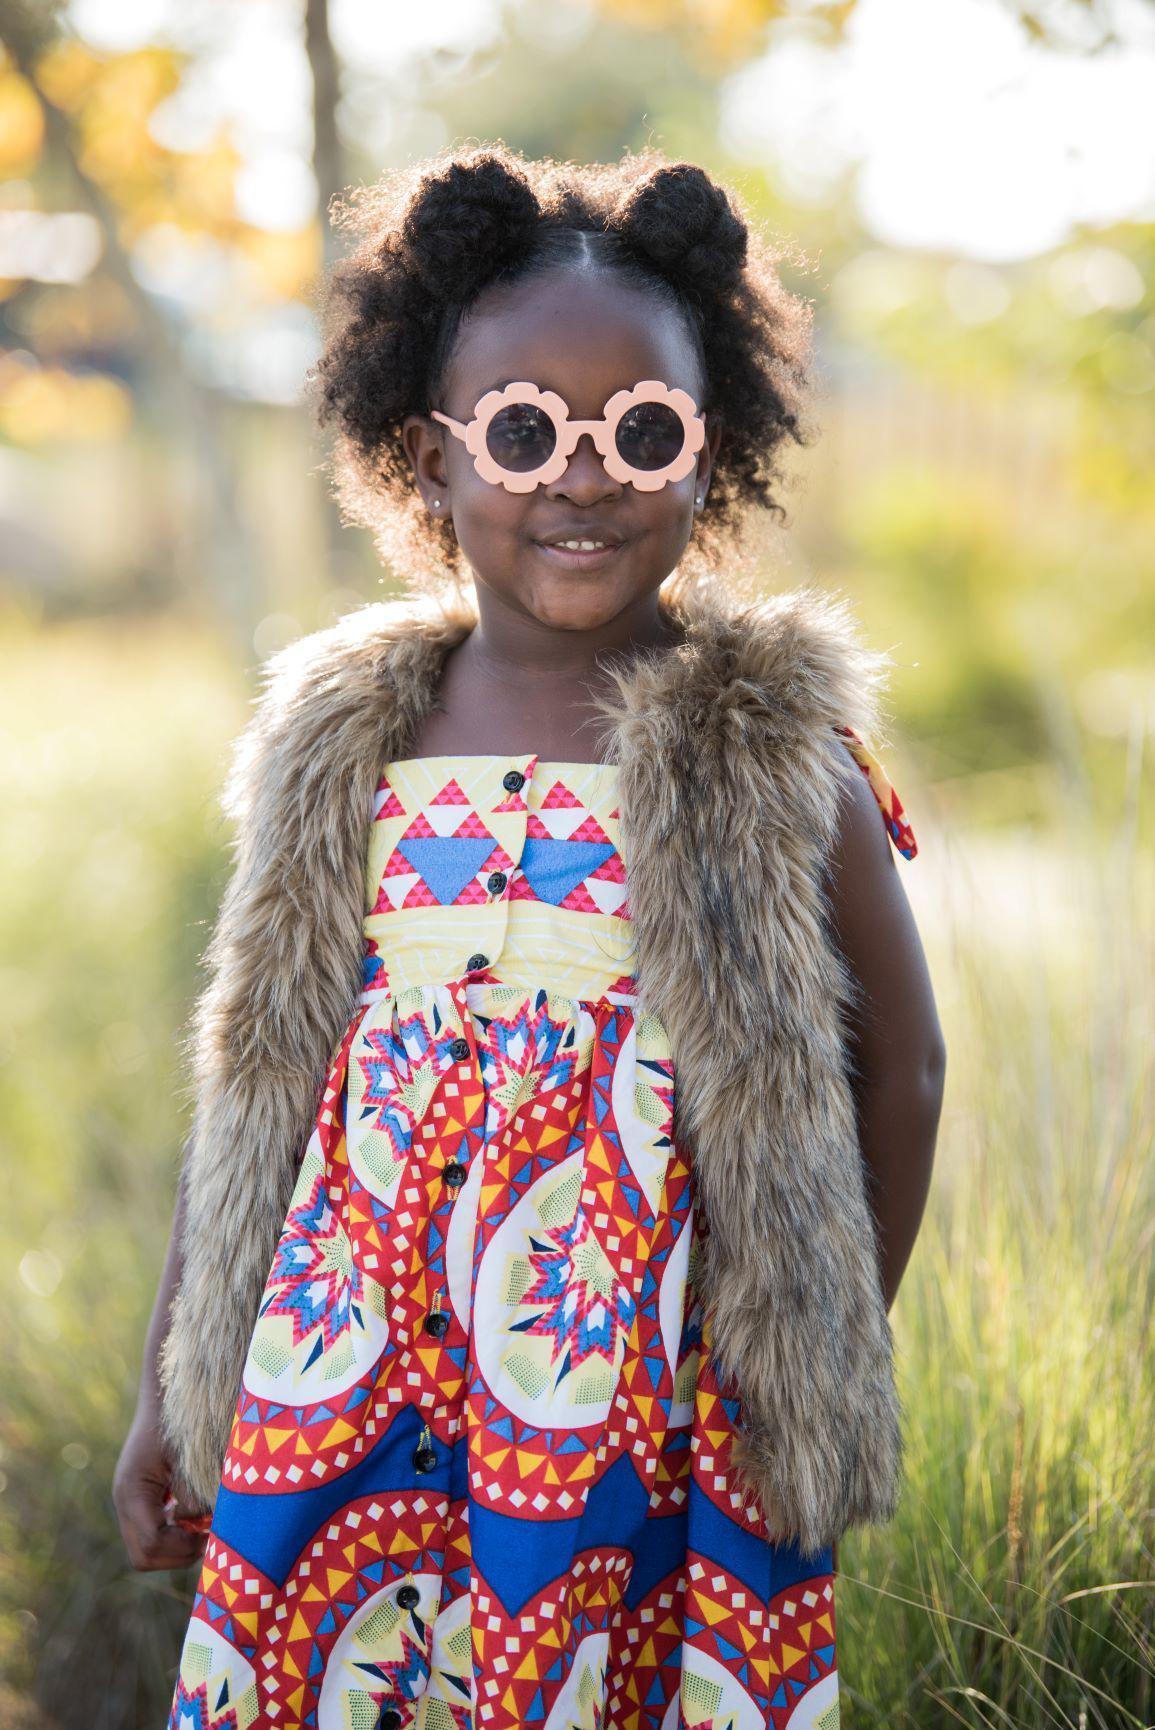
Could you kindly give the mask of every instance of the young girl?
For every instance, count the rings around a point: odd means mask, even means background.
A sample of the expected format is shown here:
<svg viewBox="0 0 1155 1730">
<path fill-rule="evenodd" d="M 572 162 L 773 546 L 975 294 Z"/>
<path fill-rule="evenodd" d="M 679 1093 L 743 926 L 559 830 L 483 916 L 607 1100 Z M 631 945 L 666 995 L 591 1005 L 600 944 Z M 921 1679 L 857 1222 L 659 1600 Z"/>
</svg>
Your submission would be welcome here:
<svg viewBox="0 0 1155 1730">
<path fill-rule="evenodd" d="M 358 195 L 342 213 L 361 243 L 333 275 L 318 383 L 342 502 L 410 581 L 416 599 L 370 605 L 273 657 L 225 795 L 239 838 L 195 1023 L 196 1113 L 133 1426 L 118 1469 L 115 1500 L 135 1567 L 201 1566 L 170 1726 L 511 1727 L 837 1724 L 833 1546 L 847 1525 L 893 1514 L 899 1474 L 899 1417 L 887 1317 L 924 1209 L 941 1098 L 944 1050 L 921 948 L 890 852 L 916 853 L 898 798 L 869 747 L 885 657 L 861 647 L 845 608 L 809 590 L 740 605 L 724 580 L 750 514 L 770 508 L 775 455 L 800 432 L 808 320 L 730 196 L 699 168 L 646 153 L 609 168 L 527 162 L 503 147 L 448 153 Z"/>
</svg>

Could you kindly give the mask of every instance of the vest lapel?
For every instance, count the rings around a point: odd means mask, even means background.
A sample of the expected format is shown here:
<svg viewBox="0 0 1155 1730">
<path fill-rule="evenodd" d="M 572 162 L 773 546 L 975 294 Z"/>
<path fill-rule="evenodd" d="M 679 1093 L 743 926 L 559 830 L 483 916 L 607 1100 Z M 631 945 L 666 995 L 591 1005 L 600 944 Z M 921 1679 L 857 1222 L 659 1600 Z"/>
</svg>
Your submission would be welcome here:
<svg viewBox="0 0 1155 1730">
<path fill-rule="evenodd" d="M 676 1074 L 676 1132 L 691 1156 L 708 1231 L 699 1287 L 727 1392 L 742 1392 L 744 1424 L 737 1461 L 778 1537 L 816 1552 L 855 1522 L 893 1517 L 901 1460 L 892 1353 L 840 1028 L 852 987 L 828 934 L 823 868 L 836 829 L 839 784 L 858 772 L 831 732 L 841 722 L 871 738 L 887 657 L 861 646 L 845 605 L 805 589 L 737 609 L 697 599 L 663 603 L 686 629 L 685 645 L 619 662 L 602 708 L 621 782 L 621 827 L 641 1001 L 668 1029 Z M 389 760 L 406 755 L 437 694 L 444 657 L 476 624 L 472 595 L 435 606 L 373 602 L 266 662 L 256 713 L 238 742 L 221 802 L 235 825 L 234 868 L 205 958 L 210 973 L 185 1042 L 196 1108 L 185 1161 L 184 1265 L 161 1363 L 164 1428 L 187 1489 L 210 1505 L 218 1484 L 249 1339 L 328 1066 L 360 993 L 365 855 L 373 793 Z"/>
</svg>

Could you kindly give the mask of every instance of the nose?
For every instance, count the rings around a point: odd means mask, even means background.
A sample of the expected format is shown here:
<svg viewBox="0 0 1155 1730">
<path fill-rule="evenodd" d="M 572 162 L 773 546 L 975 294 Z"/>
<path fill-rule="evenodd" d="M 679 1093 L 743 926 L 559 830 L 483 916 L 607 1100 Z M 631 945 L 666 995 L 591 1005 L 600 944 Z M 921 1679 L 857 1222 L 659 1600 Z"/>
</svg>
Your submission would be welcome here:
<svg viewBox="0 0 1155 1730">
<path fill-rule="evenodd" d="M 557 480 L 548 484 L 545 490 L 549 496 L 568 498 L 578 503 L 592 503 L 603 498 L 621 496 L 623 484 L 613 479 L 606 470 L 602 456 L 589 433 L 582 433 L 571 455 L 566 468 Z"/>
</svg>

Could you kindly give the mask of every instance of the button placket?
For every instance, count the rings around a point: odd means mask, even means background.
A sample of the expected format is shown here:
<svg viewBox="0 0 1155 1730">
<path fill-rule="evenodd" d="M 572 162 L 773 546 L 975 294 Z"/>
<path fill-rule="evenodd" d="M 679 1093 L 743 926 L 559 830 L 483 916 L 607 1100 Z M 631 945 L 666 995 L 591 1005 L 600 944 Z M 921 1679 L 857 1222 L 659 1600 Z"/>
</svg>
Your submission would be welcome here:
<svg viewBox="0 0 1155 1730">
<path fill-rule="evenodd" d="M 472 1158 L 475 1140 L 484 1122 L 485 1112 L 485 1095 L 478 1068 L 478 1059 L 472 1032 L 467 983 L 464 979 L 451 982 L 448 987 L 454 1006 L 457 1025 L 461 1030 L 449 1044 L 449 1054 L 455 1064 L 468 1065 L 466 1073 L 461 1078 L 453 1077 L 454 1090 L 458 1097 L 469 1098 L 469 1107 L 466 1113 L 467 1140 Z M 455 1157 L 447 1160 L 440 1169 L 439 1178 L 450 1193 L 449 1201 L 455 1200 L 456 1193 L 467 1181 L 469 1167 L 465 1161 Z M 445 1224 L 444 1219 L 439 1227 L 444 1234 Z M 435 1206 L 439 1212 L 442 1202 Z"/>
<path fill-rule="evenodd" d="M 477 928 L 486 935 L 465 961 L 465 974 L 470 975 L 498 965 L 504 947 L 509 915 L 511 879 L 523 855 L 528 815 L 527 792 L 537 758 L 533 755 L 510 764 L 493 788 L 485 816 L 499 850 L 511 864 L 492 869 L 483 880 L 487 897 Z"/>
</svg>

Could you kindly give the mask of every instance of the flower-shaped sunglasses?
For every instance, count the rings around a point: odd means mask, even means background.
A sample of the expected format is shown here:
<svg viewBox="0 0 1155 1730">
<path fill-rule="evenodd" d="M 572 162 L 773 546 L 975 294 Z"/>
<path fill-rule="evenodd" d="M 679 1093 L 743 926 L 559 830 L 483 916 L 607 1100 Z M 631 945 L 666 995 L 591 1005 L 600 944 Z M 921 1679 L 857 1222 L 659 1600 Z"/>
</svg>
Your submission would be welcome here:
<svg viewBox="0 0 1155 1730">
<path fill-rule="evenodd" d="M 696 456 L 705 442 L 705 422 L 689 393 L 655 380 L 643 380 L 631 389 L 618 390 L 606 403 L 600 420 L 572 420 L 563 397 L 523 380 L 483 394 L 466 425 L 434 409 L 431 417 L 444 423 L 472 454 L 476 471 L 484 479 L 514 493 L 527 493 L 562 476 L 582 434 L 589 432 L 610 476 L 644 492 L 654 491 L 686 477 L 696 466 Z"/>
</svg>

